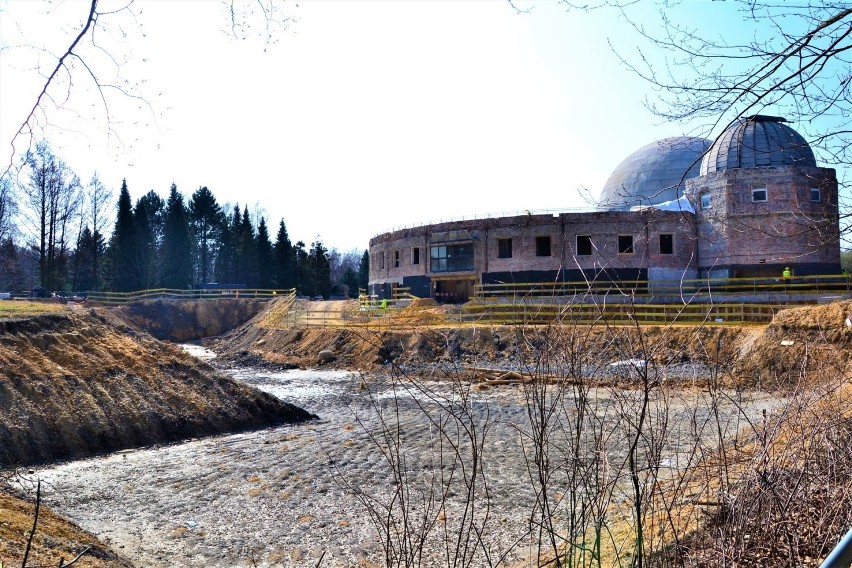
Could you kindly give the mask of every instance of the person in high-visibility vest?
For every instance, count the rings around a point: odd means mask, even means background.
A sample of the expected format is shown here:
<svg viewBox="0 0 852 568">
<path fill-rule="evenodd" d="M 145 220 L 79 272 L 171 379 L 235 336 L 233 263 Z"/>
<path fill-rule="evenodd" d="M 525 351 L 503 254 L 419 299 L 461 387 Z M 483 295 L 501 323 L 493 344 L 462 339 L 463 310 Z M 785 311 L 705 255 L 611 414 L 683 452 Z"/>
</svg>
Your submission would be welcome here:
<svg viewBox="0 0 852 568">
<path fill-rule="evenodd" d="M 790 279 L 792 275 L 791 269 L 789 267 L 785 267 L 783 271 L 782 275 L 785 280 L 786 281 Z"/>
</svg>

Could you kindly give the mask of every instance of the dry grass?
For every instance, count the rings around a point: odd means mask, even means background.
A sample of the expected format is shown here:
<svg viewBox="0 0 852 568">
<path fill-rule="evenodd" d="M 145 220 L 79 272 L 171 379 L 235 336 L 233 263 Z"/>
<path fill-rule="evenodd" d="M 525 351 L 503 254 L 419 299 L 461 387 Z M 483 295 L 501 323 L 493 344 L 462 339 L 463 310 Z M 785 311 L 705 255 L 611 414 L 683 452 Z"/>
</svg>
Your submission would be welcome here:
<svg viewBox="0 0 852 568">
<path fill-rule="evenodd" d="M 65 312 L 71 310 L 67 305 L 54 302 L 40 302 L 17 300 L 0 300 L 0 318 L 9 318 L 28 317 L 50 313 Z"/>
<path fill-rule="evenodd" d="M 93 548 L 75 565 L 84 568 L 127 568 L 130 564 L 121 560 L 94 537 L 77 526 L 42 507 L 39 518 L 39 523 L 28 562 L 29 565 L 58 566 L 60 557 L 70 561 L 89 545 Z M 17 566 L 23 557 L 27 537 L 33 526 L 34 504 L 0 490 L 0 565 Z"/>
</svg>

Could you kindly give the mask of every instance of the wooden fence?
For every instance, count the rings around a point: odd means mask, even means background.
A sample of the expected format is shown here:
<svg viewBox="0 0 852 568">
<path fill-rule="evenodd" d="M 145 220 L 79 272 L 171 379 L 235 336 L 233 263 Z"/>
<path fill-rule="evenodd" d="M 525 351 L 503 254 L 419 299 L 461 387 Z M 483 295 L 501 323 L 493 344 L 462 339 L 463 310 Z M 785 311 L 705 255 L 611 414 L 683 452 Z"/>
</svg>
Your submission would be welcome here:
<svg viewBox="0 0 852 568">
<path fill-rule="evenodd" d="M 130 292 L 87 292 L 88 301 L 103 304 L 116 305 L 155 299 L 196 300 L 231 299 L 264 299 L 269 300 L 284 296 L 295 295 L 295 290 L 291 289 L 285 290 L 257 289 L 206 289 L 188 290 L 161 288 Z"/>
</svg>

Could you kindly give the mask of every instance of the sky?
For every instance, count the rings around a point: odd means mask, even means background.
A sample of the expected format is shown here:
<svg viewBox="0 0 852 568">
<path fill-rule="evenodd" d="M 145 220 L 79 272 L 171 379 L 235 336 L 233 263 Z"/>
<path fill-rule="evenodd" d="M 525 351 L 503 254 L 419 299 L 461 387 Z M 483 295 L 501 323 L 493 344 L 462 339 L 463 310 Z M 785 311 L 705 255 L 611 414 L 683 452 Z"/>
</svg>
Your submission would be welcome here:
<svg viewBox="0 0 852 568">
<path fill-rule="evenodd" d="M 116 195 L 124 178 L 134 201 L 152 189 L 165 198 L 173 182 L 185 197 L 206 185 L 222 204 L 247 206 L 253 214 L 263 214 L 274 232 L 282 218 L 293 241 L 320 241 L 341 251 L 366 248 L 371 237 L 391 229 L 499 213 L 584 208 L 596 200 L 607 177 L 626 156 L 648 143 L 668 136 L 713 134 L 702 124 L 665 123 L 642 104 L 656 93 L 620 61 L 616 52 L 635 56 L 639 38 L 614 10 L 575 11 L 557 2 L 486 0 L 316 0 L 282 4 L 283 27 L 273 26 L 269 42 L 258 14 L 241 16 L 243 39 L 233 37 L 224 3 L 217 0 L 137 0 L 126 10 L 101 16 L 94 41 L 80 47 L 85 67 L 74 59 L 70 78 L 61 72 L 37 118 L 36 139 L 44 138 L 86 184 L 94 172 Z M 88 1 L 0 0 L 0 162 L 16 162 L 30 138 L 19 137 L 14 148 L 9 144 L 44 86 L 44 74 L 81 28 Z M 708 29 L 734 28 L 735 22 L 717 2 L 688 0 L 677 9 Z M 118 10 L 127 3 L 102 0 L 101 11 Z M 660 17 L 648 2 L 647 22 Z M 257 4 L 236 2 L 241 9 Z M 92 74 L 103 86 L 96 90 Z"/>
</svg>

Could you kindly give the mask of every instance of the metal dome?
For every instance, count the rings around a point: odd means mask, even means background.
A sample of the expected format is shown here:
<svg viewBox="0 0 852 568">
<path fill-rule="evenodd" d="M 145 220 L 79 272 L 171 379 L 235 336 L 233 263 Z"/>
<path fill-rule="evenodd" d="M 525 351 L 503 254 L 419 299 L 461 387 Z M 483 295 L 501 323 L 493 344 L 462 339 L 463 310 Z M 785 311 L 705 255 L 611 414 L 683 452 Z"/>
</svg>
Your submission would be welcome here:
<svg viewBox="0 0 852 568">
<path fill-rule="evenodd" d="M 771 116 L 757 115 L 738 120 L 721 134 L 704 157 L 701 164 L 700 176 L 728 169 L 794 165 L 816 167 L 816 161 L 812 150 L 803 137 L 790 127 L 784 124 L 785 119 Z"/>
<path fill-rule="evenodd" d="M 710 141 L 703 138 L 693 137 L 672 137 L 650 143 L 635 151 L 617 166 L 604 185 L 599 202 L 599 210 L 627 210 L 632 206 L 657 204 L 678 199 L 682 194 L 685 180 L 697 176 L 701 157 L 710 145 Z"/>
</svg>

